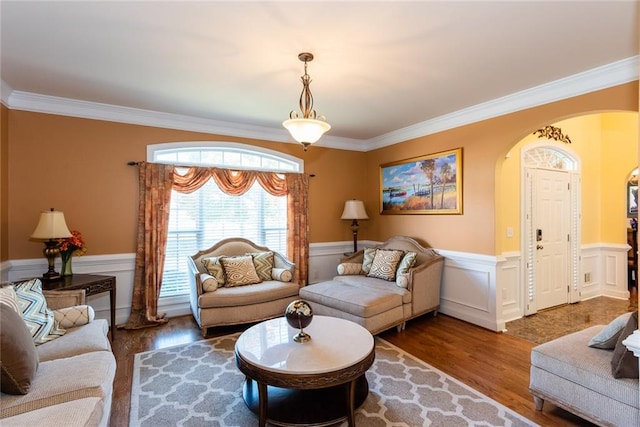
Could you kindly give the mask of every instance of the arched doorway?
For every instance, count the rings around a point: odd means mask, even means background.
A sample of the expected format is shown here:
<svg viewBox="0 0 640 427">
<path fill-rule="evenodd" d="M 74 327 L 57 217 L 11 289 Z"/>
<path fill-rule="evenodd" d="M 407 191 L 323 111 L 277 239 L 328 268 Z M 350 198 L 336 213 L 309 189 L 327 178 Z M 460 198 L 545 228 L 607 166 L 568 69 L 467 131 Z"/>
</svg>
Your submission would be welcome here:
<svg viewBox="0 0 640 427">
<path fill-rule="evenodd" d="M 567 147 L 559 146 L 557 141 L 543 139 L 523 147 L 521 164 L 522 182 L 522 198 L 521 241 L 524 278 L 524 315 L 534 314 L 539 310 L 563 304 L 579 301 L 579 256 L 581 241 L 580 209 L 581 177 L 579 157 Z"/>
</svg>

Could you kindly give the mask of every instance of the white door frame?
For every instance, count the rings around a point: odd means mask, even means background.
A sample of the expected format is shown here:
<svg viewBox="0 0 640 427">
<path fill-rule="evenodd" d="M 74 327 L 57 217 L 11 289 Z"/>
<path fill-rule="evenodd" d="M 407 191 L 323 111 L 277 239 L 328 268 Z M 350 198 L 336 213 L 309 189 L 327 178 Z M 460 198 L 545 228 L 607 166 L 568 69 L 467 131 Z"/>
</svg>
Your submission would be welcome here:
<svg viewBox="0 0 640 427">
<path fill-rule="evenodd" d="M 560 145 L 557 141 L 546 139 L 542 139 L 521 148 L 521 242 L 522 264 L 521 269 L 523 273 L 522 282 L 524 287 L 523 298 L 524 315 L 529 315 L 537 312 L 537 306 L 534 269 L 535 267 L 536 243 L 534 225 L 532 219 L 534 194 L 533 175 L 529 173 L 530 169 L 538 168 L 568 170 L 570 174 L 570 249 L 568 264 L 570 281 L 569 302 L 574 303 L 580 301 L 580 281 L 581 213 L 581 166 L 579 157 L 575 152 L 565 145 Z"/>
</svg>

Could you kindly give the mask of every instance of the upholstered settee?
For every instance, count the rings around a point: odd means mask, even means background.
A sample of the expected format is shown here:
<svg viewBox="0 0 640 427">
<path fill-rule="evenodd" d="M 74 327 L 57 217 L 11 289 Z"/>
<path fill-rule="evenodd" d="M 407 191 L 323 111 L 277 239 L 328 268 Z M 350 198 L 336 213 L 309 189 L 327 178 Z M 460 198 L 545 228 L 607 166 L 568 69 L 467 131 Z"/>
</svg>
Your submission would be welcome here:
<svg viewBox="0 0 640 427">
<path fill-rule="evenodd" d="M 356 322 L 374 334 L 393 327 L 404 328 L 407 320 L 431 312 L 437 314 L 440 302 L 440 290 L 444 258 L 431 248 L 425 248 L 412 238 L 404 236 L 396 236 L 373 248 L 366 248 L 342 259 L 338 269 L 338 274 L 333 280 L 310 285 L 300 289 L 300 298 L 309 302 L 316 314 L 338 317 Z"/>
<path fill-rule="evenodd" d="M 190 301 L 192 313 L 205 338 L 209 327 L 249 323 L 263 320 L 283 315 L 288 304 L 298 297 L 299 284 L 292 282 L 294 268 L 294 264 L 279 253 L 242 238 L 229 238 L 219 242 L 210 248 L 199 252 L 187 259 L 190 270 Z"/>
<path fill-rule="evenodd" d="M 108 426 L 110 417 L 116 362 L 107 336 L 108 324 L 105 319 L 94 319 L 93 310 L 84 303 L 84 291 L 40 291 L 46 301 L 38 311 L 44 317 L 54 314 L 55 324 L 42 343 L 35 344 L 37 333 L 20 311 L 39 304 L 36 285 L 27 297 L 28 301 L 17 299 L 18 311 L 7 303 L 7 286 L 3 286 L 0 300 L 0 327 L 2 338 L 0 353 L 2 360 L 2 393 L 0 397 L 0 426 Z M 10 285 L 12 290 L 22 285 L 16 281 L 17 285 Z M 60 327 L 64 329 L 64 335 L 58 336 L 61 332 Z"/>
<path fill-rule="evenodd" d="M 603 426 L 640 426 L 640 393 L 638 377 L 638 360 L 622 343 L 637 326 L 637 316 L 634 324 L 633 316 L 629 312 L 626 323 L 623 315 L 609 325 L 597 325 L 534 347 L 531 354 L 530 392 L 533 393 L 536 410 L 543 410 L 543 402 L 548 401 L 595 424 Z"/>
</svg>

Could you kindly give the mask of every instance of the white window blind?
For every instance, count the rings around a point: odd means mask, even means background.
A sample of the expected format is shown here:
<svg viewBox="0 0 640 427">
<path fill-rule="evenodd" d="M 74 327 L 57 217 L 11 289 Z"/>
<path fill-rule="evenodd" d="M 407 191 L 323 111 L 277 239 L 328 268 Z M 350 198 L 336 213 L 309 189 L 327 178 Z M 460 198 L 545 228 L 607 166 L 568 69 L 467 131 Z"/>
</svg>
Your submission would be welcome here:
<svg viewBox="0 0 640 427">
<path fill-rule="evenodd" d="M 231 237 L 244 237 L 259 245 L 266 246 L 286 255 L 287 243 L 287 204 L 286 197 L 278 197 L 270 195 L 256 182 L 248 192 L 241 196 L 231 196 L 224 193 L 218 188 L 214 181 L 210 181 L 193 193 L 185 194 L 173 191 L 171 200 L 169 225 L 162 286 L 160 296 L 162 298 L 189 294 L 189 273 L 186 259 L 200 250 L 208 248 L 223 239 Z M 192 147 L 185 143 L 162 149 L 163 144 L 157 149 L 150 152 L 153 161 L 183 165 L 192 164 L 250 169 L 282 171 L 298 171 L 303 164 L 285 156 L 280 158 L 270 150 L 259 149 L 252 151 L 241 145 L 225 143 L 220 146 L 213 145 Z"/>
</svg>

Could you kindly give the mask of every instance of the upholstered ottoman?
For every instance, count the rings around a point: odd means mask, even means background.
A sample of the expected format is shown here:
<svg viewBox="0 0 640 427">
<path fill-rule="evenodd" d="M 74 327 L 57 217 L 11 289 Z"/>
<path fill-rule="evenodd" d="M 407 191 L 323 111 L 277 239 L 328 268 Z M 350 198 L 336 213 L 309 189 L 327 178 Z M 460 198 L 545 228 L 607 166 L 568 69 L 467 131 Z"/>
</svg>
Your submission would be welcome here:
<svg viewBox="0 0 640 427">
<path fill-rule="evenodd" d="M 339 280 L 340 276 L 334 280 L 310 285 L 300 289 L 299 296 L 310 303 L 315 314 L 337 317 L 352 321 L 361 325 L 374 334 L 384 330 L 404 323 L 403 302 L 403 297 L 410 293 L 396 286 L 387 286 L 388 290 L 366 285 L 367 281 L 372 282 L 380 279 L 371 279 L 360 275 L 358 283 L 347 283 Z"/>
<path fill-rule="evenodd" d="M 622 378 L 618 379 L 613 377 L 611 368 L 612 350 L 588 347 L 589 340 L 604 328 L 602 324 L 554 340 L 533 348 L 531 354 L 530 390 L 534 397 L 536 409 L 541 410 L 545 399 L 598 425 L 615 426 L 640 426 L 640 394 L 637 379 Z"/>
</svg>

